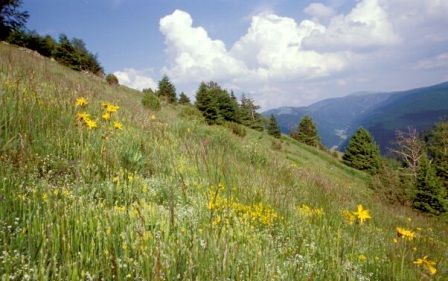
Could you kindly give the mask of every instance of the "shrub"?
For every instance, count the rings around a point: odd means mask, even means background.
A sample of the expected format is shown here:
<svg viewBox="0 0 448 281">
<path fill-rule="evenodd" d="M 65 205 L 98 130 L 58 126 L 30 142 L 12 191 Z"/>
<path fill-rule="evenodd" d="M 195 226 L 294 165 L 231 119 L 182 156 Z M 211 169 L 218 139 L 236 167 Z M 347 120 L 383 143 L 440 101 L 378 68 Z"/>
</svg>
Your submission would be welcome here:
<svg viewBox="0 0 448 281">
<path fill-rule="evenodd" d="M 143 91 L 142 103 L 145 107 L 150 109 L 153 110 L 160 110 L 161 106 L 161 104 L 159 98 L 151 91 L 145 90 L 147 91 Z"/>
<path fill-rule="evenodd" d="M 240 137 L 244 138 L 246 135 L 246 130 L 244 126 L 236 123 L 234 122 L 226 122 L 225 125 L 231 132 Z"/>
<path fill-rule="evenodd" d="M 119 84 L 118 78 L 113 74 L 109 74 L 106 76 L 106 80 L 108 84 L 114 86 L 118 86 Z"/>
</svg>

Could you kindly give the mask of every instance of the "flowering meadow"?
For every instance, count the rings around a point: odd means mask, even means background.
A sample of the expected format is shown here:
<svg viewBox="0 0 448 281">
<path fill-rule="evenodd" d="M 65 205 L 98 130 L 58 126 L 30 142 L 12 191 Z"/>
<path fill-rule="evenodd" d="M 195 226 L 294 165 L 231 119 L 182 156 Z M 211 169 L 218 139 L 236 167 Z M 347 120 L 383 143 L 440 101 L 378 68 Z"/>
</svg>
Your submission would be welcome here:
<svg viewBox="0 0 448 281">
<path fill-rule="evenodd" d="M 223 126 L 208 126 L 190 105 L 163 105 L 161 111 L 150 111 L 141 104 L 141 93 L 124 87 L 112 87 L 104 81 L 84 73 L 75 72 L 42 57 L 27 55 L 12 46 L 0 45 L 0 280 L 448 280 L 448 223 L 442 219 L 424 216 L 405 207 L 392 206 L 378 200 L 373 190 L 369 189 L 370 176 L 345 166 L 331 156 L 286 138 L 272 148 L 275 140 L 265 133 L 248 130 L 246 137 L 237 136 Z"/>
</svg>

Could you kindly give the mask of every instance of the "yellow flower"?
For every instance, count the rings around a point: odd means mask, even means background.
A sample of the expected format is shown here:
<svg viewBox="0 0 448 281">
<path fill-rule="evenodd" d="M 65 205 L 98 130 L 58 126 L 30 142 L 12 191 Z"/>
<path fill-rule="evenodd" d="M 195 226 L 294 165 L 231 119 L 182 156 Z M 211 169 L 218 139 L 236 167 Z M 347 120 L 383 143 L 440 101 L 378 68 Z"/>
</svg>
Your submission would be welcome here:
<svg viewBox="0 0 448 281">
<path fill-rule="evenodd" d="M 436 263 L 437 262 L 432 261 L 427 259 L 427 256 L 422 257 L 424 258 L 420 258 L 413 262 L 418 266 L 423 265 L 425 265 L 428 270 L 430 271 L 431 275 L 432 275 L 436 274 L 437 270 L 435 267 Z"/>
<path fill-rule="evenodd" d="M 123 129 L 123 125 L 119 122 L 118 121 L 114 121 L 114 128 L 117 129 L 122 130 Z"/>
<path fill-rule="evenodd" d="M 45 200 L 48 198 L 48 194 L 46 193 L 45 192 L 42 196 L 42 199 Z"/>
<path fill-rule="evenodd" d="M 77 120 L 81 120 L 80 121 L 82 120 L 89 119 L 90 115 L 89 114 L 85 112 L 80 112 L 82 113 L 77 113 L 76 116 Z"/>
<path fill-rule="evenodd" d="M 111 105 L 109 102 L 102 102 L 101 105 L 102 107 L 106 108 Z"/>
<path fill-rule="evenodd" d="M 84 107 L 88 105 L 88 100 L 86 98 L 82 97 L 80 99 L 79 97 L 76 101 L 76 105 L 82 107 Z"/>
<path fill-rule="evenodd" d="M 407 240 L 410 241 L 412 241 L 415 237 L 415 232 L 399 227 L 396 228 L 397 232 L 397 236 Z"/>
<path fill-rule="evenodd" d="M 366 219 L 371 219 L 371 215 L 370 217 L 368 210 L 363 209 L 363 207 L 361 204 L 356 207 L 358 208 L 357 212 L 352 213 L 359 219 L 361 225 L 362 224 L 363 224 Z"/>
<path fill-rule="evenodd" d="M 106 112 L 102 115 L 102 119 L 104 119 L 106 121 L 110 120 L 110 114 L 107 112 Z"/>
<path fill-rule="evenodd" d="M 89 129 L 92 129 L 97 127 L 97 123 L 94 121 L 90 119 L 84 119 L 85 122 Z"/>
<path fill-rule="evenodd" d="M 347 223 L 351 225 L 355 223 L 356 217 L 351 211 L 347 210 L 343 210 L 342 212 L 343 218 L 344 216 L 346 220 L 346 224 Z"/>
<path fill-rule="evenodd" d="M 366 260 L 366 257 L 362 254 L 358 256 L 358 260 L 362 262 Z"/>
<path fill-rule="evenodd" d="M 122 248 L 123 250 L 127 250 L 127 246 L 126 242 L 123 242 L 122 244 Z"/>
<path fill-rule="evenodd" d="M 156 117 L 153 113 L 151 116 L 151 121 L 155 121 L 156 119 Z"/>
<path fill-rule="evenodd" d="M 119 106 L 111 105 L 113 104 L 108 104 L 106 108 L 106 112 L 111 113 L 116 112 L 119 108 Z"/>
</svg>

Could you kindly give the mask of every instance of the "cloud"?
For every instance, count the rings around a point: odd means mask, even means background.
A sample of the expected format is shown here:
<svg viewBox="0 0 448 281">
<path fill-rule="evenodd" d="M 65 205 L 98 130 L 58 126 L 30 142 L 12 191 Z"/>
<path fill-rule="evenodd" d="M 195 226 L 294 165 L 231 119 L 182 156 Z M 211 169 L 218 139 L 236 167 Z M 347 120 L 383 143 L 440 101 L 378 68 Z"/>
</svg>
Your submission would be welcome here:
<svg viewBox="0 0 448 281">
<path fill-rule="evenodd" d="M 393 26 L 389 20 L 387 14 L 377 0 L 364 0 L 359 2 L 349 14 L 345 15 L 338 15 L 332 18 L 328 26 L 306 38 L 304 43 L 306 48 L 316 50 L 329 52 L 340 51 L 357 51 L 368 50 L 396 44 L 400 42 L 400 38 L 394 31 Z"/>
<path fill-rule="evenodd" d="M 247 32 L 239 37 L 233 44 L 228 46 L 221 40 L 211 38 L 202 26 L 194 26 L 192 17 L 186 12 L 178 10 L 160 19 L 160 30 L 164 36 L 169 64 L 163 68 L 163 73 L 167 74 L 178 89 L 198 87 L 200 81 L 214 81 L 225 87 L 251 94 L 263 108 L 270 108 L 287 104 L 307 104 L 325 98 L 363 90 L 378 90 L 379 85 L 385 90 L 389 87 L 407 89 L 409 84 L 409 71 L 420 70 L 446 67 L 448 35 L 445 29 L 448 24 L 448 1 L 434 0 L 359 0 L 350 11 L 343 13 L 321 3 L 312 3 L 303 10 L 309 18 L 298 21 L 292 18 L 278 15 L 271 11 L 265 11 L 252 15 Z M 432 44 L 438 44 L 439 49 L 432 49 L 431 53 L 425 50 Z"/>
<path fill-rule="evenodd" d="M 309 6 L 304 9 L 304 12 L 312 17 L 312 20 L 316 22 L 326 22 L 335 15 L 335 11 L 330 7 L 324 5 L 320 3 L 311 3 Z"/>
<path fill-rule="evenodd" d="M 448 52 L 437 55 L 437 56 L 434 57 L 428 58 L 423 59 L 417 62 L 413 68 L 413 69 L 418 70 L 425 70 L 439 68 L 447 68 L 448 70 Z"/>
<path fill-rule="evenodd" d="M 157 87 L 157 83 L 147 74 L 143 71 L 141 71 L 131 68 L 127 68 L 122 71 L 117 71 L 113 73 L 117 78 L 118 79 L 120 84 L 134 89 L 141 90 L 147 88 L 156 89 Z"/>
<path fill-rule="evenodd" d="M 175 77 L 177 81 L 187 81 L 193 79 L 211 80 L 212 79 L 224 79 L 243 74 L 246 70 L 244 63 L 228 55 L 225 45 L 221 40 L 211 40 L 203 27 L 192 27 L 193 22 L 191 16 L 187 13 L 176 9 L 176 11 L 160 20 L 160 31 L 164 34 L 167 47 L 166 51 L 170 58 L 171 64 L 171 68 L 165 68 L 163 71 Z"/>
</svg>

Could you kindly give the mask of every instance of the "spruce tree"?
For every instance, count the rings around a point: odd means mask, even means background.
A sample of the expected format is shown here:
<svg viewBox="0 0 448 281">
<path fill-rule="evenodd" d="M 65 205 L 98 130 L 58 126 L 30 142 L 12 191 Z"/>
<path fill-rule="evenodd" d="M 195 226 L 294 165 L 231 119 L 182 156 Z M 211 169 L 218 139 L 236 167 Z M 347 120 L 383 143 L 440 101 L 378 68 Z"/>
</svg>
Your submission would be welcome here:
<svg viewBox="0 0 448 281">
<path fill-rule="evenodd" d="M 269 119 L 267 130 L 268 130 L 268 134 L 276 138 L 280 138 L 281 136 L 281 131 L 276 119 L 274 115 L 272 113 Z"/>
<path fill-rule="evenodd" d="M 448 122 L 444 121 L 436 124 L 432 129 L 429 137 L 428 146 L 429 154 L 433 161 L 437 176 L 440 177 L 444 184 L 446 190 L 448 193 Z"/>
<path fill-rule="evenodd" d="M 183 92 L 180 94 L 179 101 L 178 100 L 179 104 L 190 104 L 190 100 L 187 95 Z"/>
<path fill-rule="evenodd" d="M 195 105 L 202 113 L 205 119 L 208 124 L 215 124 L 219 123 L 219 114 L 216 100 L 215 98 L 208 89 L 207 85 L 202 81 L 196 93 L 196 101 Z"/>
<path fill-rule="evenodd" d="M 260 108 L 259 106 L 255 105 L 253 99 L 249 98 L 248 98 L 243 94 L 241 97 L 240 111 L 239 109 L 240 116 L 239 119 L 241 123 L 242 124 L 258 131 L 263 131 L 264 129 L 262 119 L 260 114 L 255 111 Z"/>
<path fill-rule="evenodd" d="M 20 30 L 24 28 L 27 21 L 29 15 L 27 11 L 19 11 L 19 9 L 22 4 L 22 0 L 0 0 L 0 40 L 5 40 L 12 31 Z"/>
<path fill-rule="evenodd" d="M 420 211 L 427 212 L 438 215 L 447 211 L 448 209 L 448 203 L 446 199 L 446 193 L 442 183 L 440 179 L 436 176 L 436 172 L 427 158 L 426 155 L 423 155 L 417 177 L 416 186 L 416 190 L 415 197 L 413 203 L 414 207 Z"/>
<path fill-rule="evenodd" d="M 176 95 L 176 91 L 175 87 L 170 81 L 167 75 L 164 75 L 162 79 L 159 81 L 157 95 L 168 102 L 169 103 L 175 103 L 177 100 Z"/>
<path fill-rule="evenodd" d="M 305 115 L 301 120 L 298 125 L 298 129 L 296 132 L 292 132 L 290 136 L 297 140 L 299 140 L 298 141 L 311 146 L 318 146 L 320 139 L 318 135 L 317 127 L 316 126 L 311 117 L 307 115 Z"/>
<path fill-rule="evenodd" d="M 345 153 L 342 158 L 345 164 L 349 166 L 357 169 L 366 171 L 371 174 L 377 174 L 381 166 L 382 161 L 379 148 L 375 142 L 373 137 L 367 130 L 362 127 L 361 126 L 358 130 L 351 138 Z"/>
</svg>

